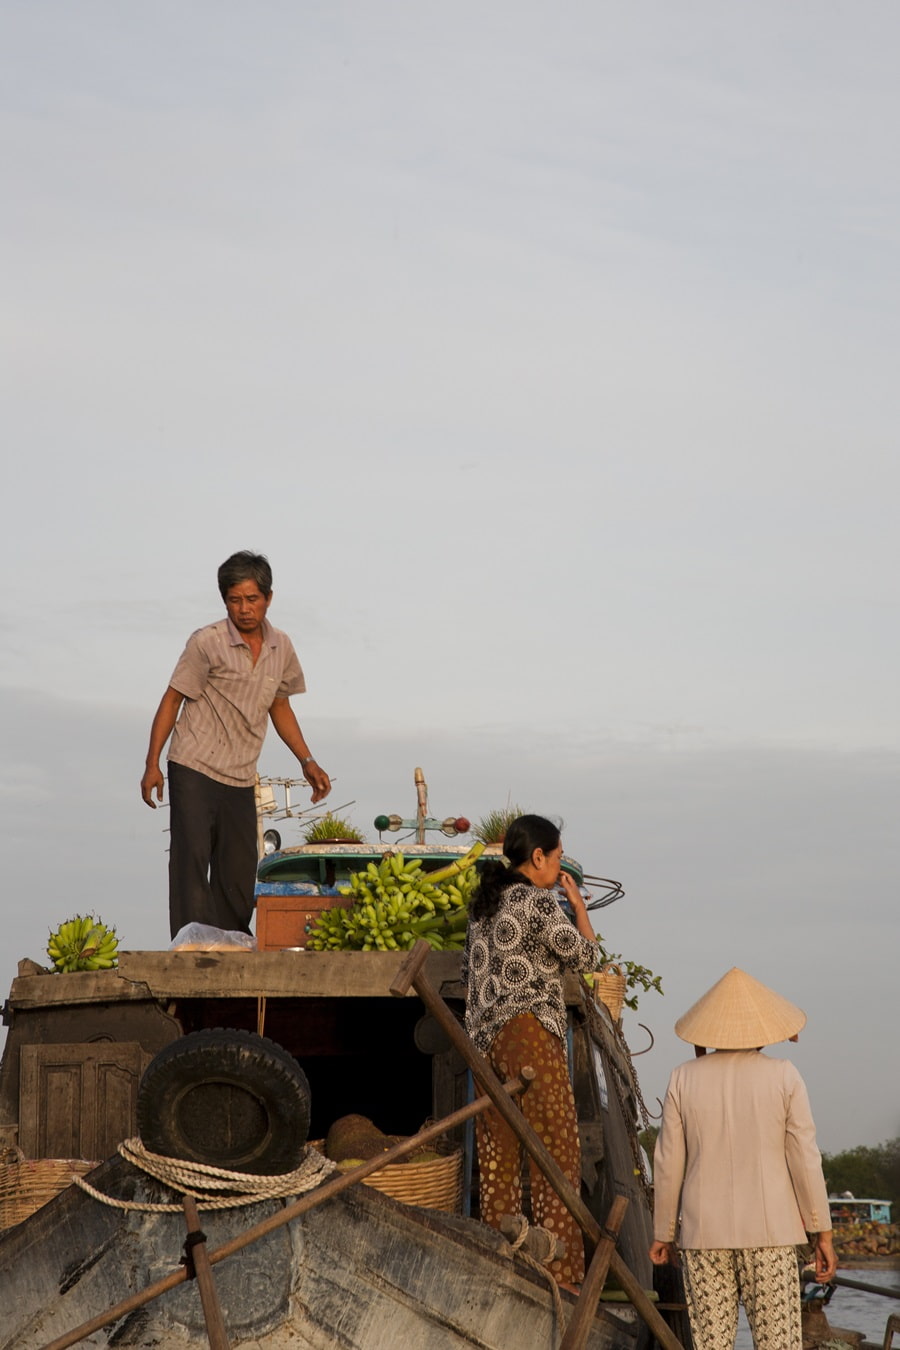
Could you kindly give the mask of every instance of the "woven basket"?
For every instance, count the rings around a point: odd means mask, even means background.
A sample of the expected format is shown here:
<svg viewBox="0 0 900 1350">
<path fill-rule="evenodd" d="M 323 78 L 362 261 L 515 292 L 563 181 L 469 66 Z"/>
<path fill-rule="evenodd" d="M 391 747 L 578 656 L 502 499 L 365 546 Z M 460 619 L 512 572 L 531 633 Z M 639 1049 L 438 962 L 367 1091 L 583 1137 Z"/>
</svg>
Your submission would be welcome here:
<svg viewBox="0 0 900 1350">
<path fill-rule="evenodd" d="M 4 1161 L 0 1161 L 0 1231 L 10 1228 L 23 1221 L 71 1184 L 74 1174 L 83 1175 L 98 1166 L 98 1162 L 75 1159 L 26 1159 L 19 1149 L 7 1151 Z"/>
<path fill-rule="evenodd" d="M 463 1154 L 460 1148 L 449 1145 L 435 1144 L 432 1151 L 445 1153 L 436 1160 L 389 1164 L 363 1179 L 364 1183 L 406 1204 L 457 1214 L 461 1213 L 463 1168 Z M 309 1146 L 324 1153 L 324 1140 L 312 1140 Z M 391 1142 L 399 1142 L 399 1137 L 393 1136 Z"/>
<path fill-rule="evenodd" d="M 457 1148 L 436 1160 L 390 1164 L 365 1178 L 365 1183 L 406 1204 L 458 1214 L 461 1208 L 463 1153 Z"/>
<path fill-rule="evenodd" d="M 626 975 L 618 964 L 610 963 L 594 974 L 593 980 L 595 996 L 607 1007 L 614 1022 L 619 1022 L 626 992 Z"/>
</svg>

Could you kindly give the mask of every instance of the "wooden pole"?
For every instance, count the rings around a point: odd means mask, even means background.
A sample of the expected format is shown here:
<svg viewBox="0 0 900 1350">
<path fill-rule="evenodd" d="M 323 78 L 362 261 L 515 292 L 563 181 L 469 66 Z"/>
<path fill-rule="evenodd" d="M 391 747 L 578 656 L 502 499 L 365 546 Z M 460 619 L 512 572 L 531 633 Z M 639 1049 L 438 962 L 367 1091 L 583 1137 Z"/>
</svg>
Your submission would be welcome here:
<svg viewBox="0 0 900 1350">
<path fill-rule="evenodd" d="M 419 940 L 402 964 L 391 987 L 391 994 L 404 997 L 412 987 L 465 1060 L 502 1117 L 540 1168 L 594 1247 L 603 1238 L 600 1226 L 546 1147 L 505 1091 L 490 1065 L 473 1044 L 425 973 L 424 966 L 431 949 L 425 940 Z M 617 1252 L 612 1251 L 610 1267 L 631 1302 L 664 1350 L 685 1350 Z"/>
<path fill-rule="evenodd" d="M 183 1198 L 183 1204 L 190 1242 L 188 1254 L 198 1286 L 211 1350 L 231 1350 L 210 1264 L 205 1235 L 200 1230 L 199 1215 L 195 1198 L 186 1194 Z"/>
<path fill-rule="evenodd" d="M 900 1289 L 881 1286 L 835 1274 L 829 1282 L 835 1285 L 900 1300 Z M 817 1284 L 821 1283 L 812 1272 L 801 1272 L 801 1282 Z"/>
<path fill-rule="evenodd" d="M 560 1350 L 583 1350 L 586 1343 L 596 1311 L 598 1301 L 604 1287 L 618 1235 L 628 1204 L 628 1197 L 616 1196 L 608 1214 L 602 1237 L 595 1250 L 578 1298 L 560 1345 Z"/>
<path fill-rule="evenodd" d="M 270 1216 L 209 1253 L 209 1262 L 212 1266 L 326 1201 L 372 1173 L 431 1142 L 447 1131 L 477 1115 L 492 1105 L 492 1098 L 484 1095 L 376 1157 L 322 1184 L 282 1210 Z M 64 1350 L 181 1284 L 188 1278 L 186 1269 L 181 1266 L 150 1286 L 44 1346 L 42 1350 Z M 522 1069 L 521 1078 L 510 1080 L 504 1089 L 514 1095 L 526 1090 L 534 1075 L 533 1071 Z"/>
<path fill-rule="evenodd" d="M 422 767 L 415 767 L 414 778 L 417 797 L 417 809 L 416 842 L 420 844 L 425 843 L 425 822 L 428 810 L 427 795 L 427 786 Z"/>
</svg>

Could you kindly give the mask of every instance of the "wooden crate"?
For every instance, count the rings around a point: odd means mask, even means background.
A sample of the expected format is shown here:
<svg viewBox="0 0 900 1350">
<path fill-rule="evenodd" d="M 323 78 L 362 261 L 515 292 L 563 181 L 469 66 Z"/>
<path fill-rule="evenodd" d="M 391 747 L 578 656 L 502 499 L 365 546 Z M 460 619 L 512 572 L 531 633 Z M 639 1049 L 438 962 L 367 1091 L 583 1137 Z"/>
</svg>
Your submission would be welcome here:
<svg viewBox="0 0 900 1350">
<path fill-rule="evenodd" d="M 348 898 L 340 895 L 261 895 L 257 897 L 256 912 L 256 928 L 257 948 L 261 951 L 273 951 L 294 947 L 305 947 L 308 937 L 307 926 L 313 924 L 324 911 L 348 903 Z"/>
</svg>

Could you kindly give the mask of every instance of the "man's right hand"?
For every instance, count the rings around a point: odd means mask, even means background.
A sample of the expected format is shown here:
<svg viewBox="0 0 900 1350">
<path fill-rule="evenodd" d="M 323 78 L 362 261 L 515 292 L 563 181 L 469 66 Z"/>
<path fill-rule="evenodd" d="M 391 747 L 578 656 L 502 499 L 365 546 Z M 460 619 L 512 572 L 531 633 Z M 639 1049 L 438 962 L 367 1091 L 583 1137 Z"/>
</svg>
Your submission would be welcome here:
<svg viewBox="0 0 900 1350">
<path fill-rule="evenodd" d="M 156 809 L 157 802 L 161 803 L 163 799 L 164 777 L 158 765 L 147 767 L 141 781 L 141 793 L 143 801 L 152 808 Z M 156 793 L 156 801 L 153 800 L 154 789 Z"/>
<path fill-rule="evenodd" d="M 154 810 L 163 798 L 164 778 L 159 766 L 164 747 L 172 733 L 184 696 L 170 685 L 164 693 L 153 720 L 147 754 L 145 771 L 141 781 L 141 792 L 144 802 Z M 152 799 L 155 790 L 157 801 Z"/>
<path fill-rule="evenodd" d="M 679 1262 L 675 1243 L 654 1240 L 649 1250 L 649 1255 L 652 1263 L 656 1265 L 671 1264 L 677 1266 Z"/>
</svg>

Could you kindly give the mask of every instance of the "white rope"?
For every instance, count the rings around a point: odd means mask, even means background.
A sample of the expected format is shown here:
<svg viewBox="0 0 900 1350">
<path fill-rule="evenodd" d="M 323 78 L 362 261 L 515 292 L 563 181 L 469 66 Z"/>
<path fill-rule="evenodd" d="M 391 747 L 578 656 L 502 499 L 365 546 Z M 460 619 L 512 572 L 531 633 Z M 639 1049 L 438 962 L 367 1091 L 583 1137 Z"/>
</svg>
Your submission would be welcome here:
<svg viewBox="0 0 900 1350">
<path fill-rule="evenodd" d="M 563 1246 L 555 1234 L 541 1226 L 530 1226 L 524 1213 L 509 1217 L 517 1221 L 518 1231 L 514 1237 L 507 1239 L 512 1253 L 516 1254 L 535 1270 L 547 1278 L 550 1285 L 558 1327 L 564 1327 L 563 1305 L 557 1282 L 549 1269 L 550 1263 L 557 1258 L 557 1248 Z M 548 1254 L 540 1261 L 523 1248 L 530 1232 L 542 1235 L 547 1240 Z"/>
<path fill-rule="evenodd" d="M 193 1197 L 198 1203 L 198 1209 L 212 1210 L 240 1207 L 266 1199 L 287 1197 L 302 1194 L 318 1186 L 337 1166 L 309 1145 L 299 1167 L 289 1173 L 267 1176 L 231 1171 L 200 1163 L 158 1155 L 146 1149 L 138 1137 L 121 1142 L 117 1150 L 125 1160 L 172 1189 Z M 74 1180 L 85 1192 L 104 1204 L 125 1210 L 144 1212 L 173 1212 L 182 1210 L 182 1204 L 128 1201 L 108 1196 L 77 1175 Z"/>
</svg>

